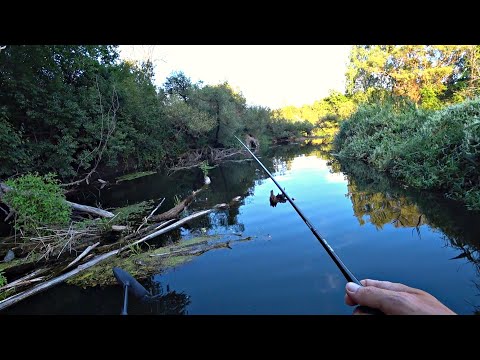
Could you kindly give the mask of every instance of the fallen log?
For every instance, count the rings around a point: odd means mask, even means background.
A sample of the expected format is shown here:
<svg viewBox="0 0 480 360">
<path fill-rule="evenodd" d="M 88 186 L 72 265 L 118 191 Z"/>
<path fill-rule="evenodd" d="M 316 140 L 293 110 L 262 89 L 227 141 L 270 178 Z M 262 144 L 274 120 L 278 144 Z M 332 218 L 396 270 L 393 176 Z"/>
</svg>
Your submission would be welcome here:
<svg viewBox="0 0 480 360">
<path fill-rule="evenodd" d="M 201 191 L 202 191 L 203 187 L 198 190 L 194 191 L 193 191 L 191 195 L 187 196 L 184 200 L 174 207 L 167 211 L 158 215 L 151 217 L 152 221 L 158 222 L 173 219 L 177 217 L 193 200 L 197 194 Z"/>
<path fill-rule="evenodd" d="M 71 206 L 73 210 L 77 210 L 78 211 L 93 214 L 102 217 L 109 218 L 113 218 L 115 215 L 111 212 L 102 209 L 80 204 L 75 203 L 68 201 L 66 201 L 68 205 L 70 205 Z"/>
</svg>

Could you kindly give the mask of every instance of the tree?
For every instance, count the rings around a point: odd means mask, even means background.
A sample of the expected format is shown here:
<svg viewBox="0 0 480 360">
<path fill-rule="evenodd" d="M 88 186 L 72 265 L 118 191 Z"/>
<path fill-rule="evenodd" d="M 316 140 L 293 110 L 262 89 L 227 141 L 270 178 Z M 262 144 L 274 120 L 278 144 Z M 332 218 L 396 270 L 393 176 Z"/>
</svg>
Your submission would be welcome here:
<svg viewBox="0 0 480 360">
<path fill-rule="evenodd" d="M 185 73 L 181 72 L 173 72 L 170 77 L 167 78 L 163 86 L 167 94 L 172 95 L 170 96 L 176 95 L 180 96 L 184 102 L 187 102 L 190 96 L 190 93 L 193 87 L 191 79 L 184 74 Z"/>
<path fill-rule="evenodd" d="M 234 91 L 229 84 L 226 82 L 221 84 L 212 86 L 208 85 L 198 90 L 195 97 L 195 104 L 200 109 L 210 114 L 215 120 L 216 125 L 211 133 L 210 138 L 214 146 L 226 146 L 235 142 L 231 135 L 238 132 L 242 127 L 242 117 L 246 108 L 246 101 L 242 94 Z"/>
<path fill-rule="evenodd" d="M 11 151 L 15 153 L 23 152 L 28 155 L 24 159 L 24 170 L 37 169 L 43 173 L 50 171 L 57 171 L 63 176 L 74 176 L 79 166 L 89 166 L 89 161 L 83 162 L 79 157 L 83 149 L 93 149 L 98 143 L 91 140 L 95 138 L 88 130 L 90 123 L 98 121 L 99 112 L 97 87 L 95 86 L 97 79 L 107 76 L 109 68 L 115 65 L 118 58 L 115 46 L 77 45 L 70 46 L 58 45 L 39 46 L 7 46 L 0 54 L 0 107 L 3 119 L 9 123 L 9 136 L 14 133 L 21 139 L 21 146 Z"/>
<path fill-rule="evenodd" d="M 351 48 L 350 63 L 346 73 L 346 81 L 347 94 L 351 95 L 357 92 L 365 92 L 370 88 L 384 89 L 390 91 L 392 95 L 408 97 L 417 104 L 424 102 L 427 106 L 435 106 L 437 103 L 435 99 L 439 99 L 445 92 L 449 83 L 455 82 L 461 72 L 461 60 L 465 55 L 465 46 L 437 45 L 362 45 Z"/>
</svg>

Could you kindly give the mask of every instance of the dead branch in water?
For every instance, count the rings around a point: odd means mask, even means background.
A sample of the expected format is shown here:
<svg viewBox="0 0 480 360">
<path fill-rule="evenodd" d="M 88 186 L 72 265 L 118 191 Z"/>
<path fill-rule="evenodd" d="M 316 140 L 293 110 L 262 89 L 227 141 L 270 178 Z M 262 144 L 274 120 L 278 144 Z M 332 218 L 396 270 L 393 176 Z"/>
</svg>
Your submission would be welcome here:
<svg viewBox="0 0 480 360">
<path fill-rule="evenodd" d="M 4 309 L 26 298 L 43 291 L 55 285 L 60 283 L 69 278 L 77 274 L 118 253 L 118 249 L 105 254 L 100 255 L 87 263 L 79 266 L 73 270 L 60 276 L 53 279 L 37 285 L 30 289 L 14 295 L 4 300 L 0 301 L 0 310 Z"/>
<path fill-rule="evenodd" d="M 95 243 L 95 244 L 88 247 L 73 261 L 65 267 L 62 271 L 63 271 L 71 267 L 77 263 L 81 260 L 92 250 L 100 244 L 100 242 Z"/>
<path fill-rule="evenodd" d="M 34 271 L 31 273 L 12 282 L 2 287 L 0 287 L 0 291 L 6 290 L 6 289 L 18 286 L 20 284 L 26 283 L 24 282 L 28 280 L 29 280 L 38 275 L 46 271 L 47 270 L 46 268 L 42 268 Z"/>
<path fill-rule="evenodd" d="M 25 250 L 29 248 L 30 253 L 34 251 L 42 251 L 43 253 L 39 260 L 43 259 L 48 260 L 51 256 L 56 255 L 57 260 L 66 249 L 70 253 L 77 250 L 92 241 L 99 238 L 101 234 L 99 230 L 94 228 L 76 229 L 75 230 L 73 222 L 68 229 L 38 228 L 39 230 L 50 234 L 33 237 L 28 237 L 29 245 L 24 246 Z"/>
<path fill-rule="evenodd" d="M 163 203 L 165 200 L 165 198 L 164 197 L 161 201 L 149 215 L 145 218 L 144 219 L 142 223 L 137 229 L 135 232 L 135 233 L 139 233 L 140 229 L 144 226 L 153 215 Z"/>
<path fill-rule="evenodd" d="M 196 218 L 207 214 L 219 209 L 224 209 L 229 208 L 227 204 L 222 203 L 216 205 L 212 208 L 207 210 L 200 211 L 192 214 L 178 221 L 173 224 L 152 233 L 136 241 L 131 244 L 125 246 L 118 251 L 122 251 L 130 247 L 151 239 L 156 237 L 169 231 L 177 228 L 187 222 L 192 220 Z"/>
<path fill-rule="evenodd" d="M 171 173 L 181 170 L 193 168 L 199 166 L 202 161 L 207 160 L 209 163 L 214 164 L 219 162 L 230 157 L 241 154 L 245 155 L 247 154 L 244 149 L 230 148 L 220 149 L 222 148 L 213 148 L 209 146 L 199 149 L 192 150 L 180 156 L 176 159 L 175 163 L 168 166 L 168 172 Z"/>
<path fill-rule="evenodd" d="M 171 209 L 165 212 L 153 217 L 152 218 L 153 221 L 158 222 L 172 219 L 177 218 L 180 213 L 192 202 L 195 197 L 203 188 L 198 189 L 200 190 L 193 191 L 191 195 L 188 196 L 182 201 L 177 205 Z"/>
<path fill-rule="evenodd" d="M 102 209 L 80 204 L 75 203 L 68 201 L 67 200 L 67 204 L 69 204 L 72 208 L 74 210 L 81 212 L 89 213 L 95 215 L 102 217 L 109 218 L 113 218 L 115 215 L 111 212 Z"/>
</svg>

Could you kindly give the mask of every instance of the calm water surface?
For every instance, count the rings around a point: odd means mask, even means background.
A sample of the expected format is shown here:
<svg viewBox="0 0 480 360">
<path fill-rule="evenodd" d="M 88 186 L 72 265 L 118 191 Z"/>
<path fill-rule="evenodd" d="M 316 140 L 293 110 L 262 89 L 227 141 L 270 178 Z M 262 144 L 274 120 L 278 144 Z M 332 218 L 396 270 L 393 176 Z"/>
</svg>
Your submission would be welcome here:
<svg viewBox="0 0 480 360">
<path fill-rule="evenodd" d="M 261 159 L 347 266 L 359 279 L 370 278 L 400 282 L 429 291 L 459 314 L 472 314 L 480 309 L 480 279 L 479 275 L 480 217 L 478 213 L 468 212 L 460 205 L 433 194 L 415 192 L 404 188 L 360 164 L 332 165 L 322 152 L 311 146 L 290 146 L 274 148 Z M 208 190 L 200 194 L 190 210 L 205 208 L 240 195 L 244 198 L 238 208 L 216 213 L 192 223 L 179 231 L 182 238 L 200 234 L 206 230 L 209 234 L 241 233 L 244 237 L 251 236 L 251 241 L 232 244 L 232 249 L 221 249 L 208 252 L 183 265 L 159 273 L 140 282 L 148 289 L 163 296 L 154 304 L 143 304 L 130 297 L 129 314 L 351 314 L 352 308 L 343 304 L 345 279 L 289 203 L 279 203 L 275 208 L 269 205 L 270 190 L 279 191 L 253 161 L 225 163 L 209 172 L 212 182 Z M 6 310 L 9 314 L 119 314 L 122 304 L 122 289 L 118 286 L 83 288 L 63 284 L 28 299 Z M 114 207 L 145 200 L 157 200 L 161 197 L 167 197 L 162 210 L 172 207 L 174 195 L 184 196 L 199 184 L 201 173 L 197 168 L 176 173 L 169 177 L 158 174 L 83 194 L 79 201 L 94 203 L 99 200 L 105 207 Z"/>
</svg>

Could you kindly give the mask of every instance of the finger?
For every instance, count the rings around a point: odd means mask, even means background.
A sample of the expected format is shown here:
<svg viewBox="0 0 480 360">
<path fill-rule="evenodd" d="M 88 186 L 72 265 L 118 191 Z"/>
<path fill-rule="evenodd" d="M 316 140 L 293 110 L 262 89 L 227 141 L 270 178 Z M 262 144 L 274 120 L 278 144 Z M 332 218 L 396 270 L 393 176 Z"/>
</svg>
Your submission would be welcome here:
<svg viewBox="0 0 480 360">
<path fill-rule="evenodd" d="M 414 293 L 416 294 L 423 293 L 423 291 L 419 289 L 413 288 L 400 283 L 395 283 L 387 281 L 383 281 L 368 279 L 366 279 L 361 281 L 362 285 L 367 286 L 371 286 L 387 290 L 396 291 L 401 291 L 409 293 Z"/>
<path fill-rule="evenodd" d="M 346 286 L 346 292 L 353 302 L 362 305 L 379 310 L 386 314 L 399 312 L 405 307 L 404 298 L 405 294 L 402 292 L 395 291 L 379 288 L 372 286 L 366 286 L 362 287 L 350 281 Z"/>
<path fill-rule="evenodd" d="M 348 295 L 349 294 L 345 294 L 345 303 L 350 306 L 354 306 L 358 304 L 352 300 Z"/>
</svg>

